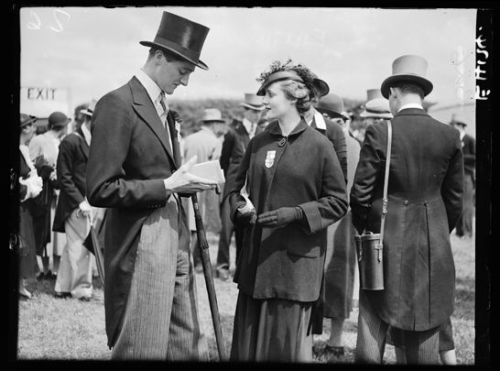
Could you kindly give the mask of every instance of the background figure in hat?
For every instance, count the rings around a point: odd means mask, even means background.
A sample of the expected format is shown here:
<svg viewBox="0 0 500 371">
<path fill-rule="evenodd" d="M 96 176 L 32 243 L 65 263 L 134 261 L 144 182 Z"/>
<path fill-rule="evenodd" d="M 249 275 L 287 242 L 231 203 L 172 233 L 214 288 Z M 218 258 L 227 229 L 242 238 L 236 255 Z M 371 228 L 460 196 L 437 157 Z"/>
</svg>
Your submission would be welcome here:
<svg viewBox="0 0 500 371">
<path fill-rule="evenodd" d="M 35 277 L 36 261 L 36 249 L 33 222 L 32 213 L 32 199 L 42 192 L 43 181 L 38 175 L 29 155 L 29 150 L 26 143 L 30 141 L 34 134 L 34 124 L 36 117 L 21 113 L 20 116 L 20 138 L 19 149 L 20 153 L 19 174 L 19 219 L 18 242 L 18 251 L 20 260 L 19 273 L 19 293 L 22 297 L 31 298 L 31 294 L 26 288 L 24 280 Z"/>
<path fill-rule="evenodd" d="M 391 112 L 388 100 L 383 97 L 380 89 L 367 89 L 367 100 L 364 106 L 364 111 L 361 112 L 359 116 L 363 119 L 362 121 L 363 125 L 360 129 L 358 133 L 357 138 L 361 144 L 363 143 L 366 130 L 367 127 L 373 124 L 378 123 L 382 123 L 393 118 Z"/>
<path fill-rule="evenodd" d="M 274 62 L 270 71 L 262 74 L 259 80 L 262 84 L 257 94 L 264 95 L 264 104 L 271 122 L 264 132 L 256 136 L 249 142 L 234 183 L 229 192 L 232 219 L 244 228 L 243 247 L 238 258 L 234 278 L 239 290 L 234 321 L 231 360 L 251 361 L 312 362 L 312 343 L 313 333 L 322 333 L 322 315 L 321 300 L 323 281 L 323 270 L 326 245 L 326 227 L 341 218 L 347 210 L 347 200 L 343 172 L 331 143 L 325 136 L 308 126 L 302 116 L 311 106 L 310 91 L 313 87 L 313 75 L 307 67 Z M 249 202 L 240 194 L 245 182 Z"/>
<path fill-rule="evenodd" d="M 197 163 L 216 160 L 219 160 L 222 144 L 222 136 L 225 134 L 227 126 L 220 111 L 215 108 L 208 108 L 204 110 L 203 116 L 201 121 L 202 125 L 199 131 L 186 137 L 183 146 L 185 160 L 197 156 Z M 198 194 L 198 200 L 200 209 L 200 213 L 205 226 L 206 231 L 210 230 L 208 226 L 212 226 L 212 231 L 218 232 L 220 230 L 218 226 L 219 222 L 219 197 L 215 190 L 209 190 Z M 191 199 L 185 199 L 189 216 L 189 226 L 191 233 L 191 249 L 196 273 L 201 273 L 203 270 L 199 249 L 197 247 L 197 240 L 195 219 Z"/>
<path fill-rule="evenodd" d="M 217 277 L 224 281 L 229 278 L 230 258 L 230 249 L 231 239 L 234 231 L 236 246 L 236 260 L 242 247 L 242 232 L 238 225 L 234 225 L 230 218 L 229 191 L 234 183 L 237 172 L 247 146 L 251 138 L 263 130 L 258 125 L 259 120 L 262 115 L 264 108 L 262 101 L 262 97 L 251 93 L 244 94 L 244 101 L 239 105 L 243 107 L 243 119 L 239 120 L 235 119 L 231 124 L 231 129 L 227 131 L 224 137 L 220 159 L 220 164 L 226 179 L 224 187 L 220 210 L 221 222 L 221 230 L 219 236 L 219 240 L 217 258 L 217 268 L 216 273 Z"/>
<path fill-rule="evenodd" d="M 326 82 L 314 75 L 313 82 L 313 86 L 310 92 L 309 98 L 312 103 L 307 111 L 303 115 L 307 124 L 321 133 L 327 136 L 332 144 L 343 171 L 346 184 L 347 182 L 347 161 L 345 135 L 340 125 L 327 119 L 319 112 L 314 108 L 317 106 L 319 99 L 329 93 L 330 88 Z"/>
<path fill-rule="evenodd" d="M 67 241 L 63 251 L 55 285 L 55 296 L 61 298 L 72 296 L 81 300 L 87 301 L 91 299 L 93 287 L 92 282 L 92 254 L 83 244 L 89 234 L 93 211 L 86 197 L 86 170 L 91 139 L 90 127 L 92 114 L 95 107 L 95 100 L 87 108 L 80 111 L 85 117 L 83 122 L 75 131 L 64 137 L 60 144 L 57 162 L 57 175 L 60 185 L 60 191 L 53 226 L 54 232 L 65 232 Z"/>
<path fill-rule="evenodd" d="M 467 237 L 472 238 L 473 234 L 474 197 L 475 191 L 475 172 L 476 142 L 474 138 L 465 133 L 466 120 L 461 114 L 455 114 L 452 118 L 451 125 L 459 131 L 462 148 L 464 164 L 464 183 L 463 206 L 463 211 L 457 223 L 455 232 L 458 237 Z"/>
<path fill-rule="evenodd" d="M 438 349 L 440 327 L 446 323 L 454 310 L 455 270 L 449 235 L 455 226 L 461 211 L 461 201 L 463 186 L 463 168 L 461 147 L 458 132 L 432 118 L 423 110 L 422 101 L 432 90 L 432 83 L 426 78 L 427 62 L 420 56 L 408 55 L 396 59 L 393 63 L 393 74 L 382 83 L 381 90 L 384 97 L 388 98 L 393 118 L 392 146 L 388 190 L 388 207 L 383 245 L 384 290 L 376 291 L 360 290 L 356 362 L 382 363 L 387 329 L 399 334 L 392 339 L 404 349 L 407 363 L 412 364 L 428 363 L 435 364 L 439 362 Z M 377 123 L 368 127 L 361 151 L 350 198 L 354 226 L 359 233 L 365 231 L 380 232 L 382 196 L 387 139 L 387 124 Z"/>
<path fill-rule="evenodd" d="M 162 19 L 154 41 L 140 41 L 142 45 L 151 47 L 145 64 L 127 84 L 101 97 L 92 116 L 92 140 L 87 168 L 87 196 L 91 205 L 107 208 L 106 215 L 104 259 L 105 281 L 104 293 L 106 329 L 108 344 L 112 349 L 112 359 L 208 360 L 208 349 L 206 341 L 200 330 L 195 282 L 189 244 L 190 236 L 187 218 L 180 197 L 214 188 L 216 183 L 189 173 L 197 158 L 189 159 L 183 166 L 179 144 L 179 128 L 167 105 L 166 95 L 171 95 L 179 85 L 187 86 L 191 74 L 196 67 L 208 69 L 199 58 L 209 28 L 168 12 L 163 12 Z"/>
<path fill-rule="evenodd" d="M 325 262 L 325 300 L 323 316 L 331 319 L 330 337 L 325 348 L 326 352 L 336 356 L 344 355 L 344 349 L 342 336 L 345 319 L 349 317 L 353 307 L 353 295 L 355 291 L 356 257 L 356 249 L 354 237 L 354 228 L 352 224 L 351 212 L 349 209 L 347 214 L 340 220 L 328 227 L 328 247 Z M 327 119 L 340 125 L 344 131 L 347 153 L 347 192 L 349 193 L 352 186 L 360 151 L 360 146 L 357 140 L 350 136 L 348 130 L 349 118 L 345 112 L 342 98 L 334 94 L 328 94 L 320 99 L 316 108 Z"/>
<path fill-rule="evenodd" d="M 51 228 L 57 200 L 57 190 L 59 186 L 57 182 L 56 167 L 60 141 L 67 132 L 67 127 L 70 120 L 64 113 L 56 111 L 49 115 L 48 122 L 48 130 L 44 133 L 36 136 L 30 141 L 29 148 L 30 156 L 39 174 L 43 180 L 43 190 L 33 201 L 33 219 L 35 235 L 35 240 L 37 248 L 37 255 L 41 257 L 42 267 L 42 271 L 38 279 L 55 279 L 58 268 L 63 246 L 59 246 L 60 241 L 55 240 L 51 243 Z M 52 270 L 50 270 L 51 257 L 53 258 L 52 265 Z"/>
</svg>

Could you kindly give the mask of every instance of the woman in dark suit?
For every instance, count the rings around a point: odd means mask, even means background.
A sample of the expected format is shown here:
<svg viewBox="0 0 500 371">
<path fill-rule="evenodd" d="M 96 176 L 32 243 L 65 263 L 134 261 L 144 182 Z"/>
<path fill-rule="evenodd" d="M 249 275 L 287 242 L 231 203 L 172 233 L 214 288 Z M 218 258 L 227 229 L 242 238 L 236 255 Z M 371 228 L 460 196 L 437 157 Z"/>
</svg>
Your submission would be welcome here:
<svg viewBox="0 0 500 371">
<path fill-rule="evenodd" d="M 323 316 L 318 304 L 321 297 L 323 282 L 323 268 L 326 244 L 326 227 L 339 219 L 346 213 L 347 205 L 345 182 L 341 167 L 331 144 L 325 136 L 308 126 L 301 115 L 311 104 L 309 95 L 314 75 L 304 66 L 292 65 L 290 61 L 285 64 L 274 62 L 269 72 L 262 74 L 259 81 L 263 83 L 257 94 L 263 95 L 270 123 L 266 130 L 251 140 L 246 151 L 234 185 L 230 191 L 231 207 L 233 220 L 244 227 L 243 248 L 238 259 L 234 279 L 238 284 L 239 292 L 236 310 L 231 355 L 232 360 L 312 362 L 312 333 L 317 329 L 312 319 Z M 246 183 L 248 201 L 239 193 Z"/>
</svg>

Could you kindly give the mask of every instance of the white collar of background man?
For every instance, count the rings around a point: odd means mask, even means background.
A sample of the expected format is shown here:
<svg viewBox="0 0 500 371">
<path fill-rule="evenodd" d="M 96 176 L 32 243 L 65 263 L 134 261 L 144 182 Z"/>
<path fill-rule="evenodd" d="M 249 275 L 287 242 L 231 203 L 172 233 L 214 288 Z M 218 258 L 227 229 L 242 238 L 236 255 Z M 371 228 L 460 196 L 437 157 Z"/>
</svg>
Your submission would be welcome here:
<svg viewBox="0 0 500 371">
<path fill-rule="evenodd" d="M 316 128 L 322 130 L 326 130 L 326 124 L 323 116 L 322 113 L 321 113 L 315 109 L 314 110 L 314 117 L 313 119 L 315 120 Z M 312 122 L 312 120 L 307 124 L 310 126 Z"/>
</svg>

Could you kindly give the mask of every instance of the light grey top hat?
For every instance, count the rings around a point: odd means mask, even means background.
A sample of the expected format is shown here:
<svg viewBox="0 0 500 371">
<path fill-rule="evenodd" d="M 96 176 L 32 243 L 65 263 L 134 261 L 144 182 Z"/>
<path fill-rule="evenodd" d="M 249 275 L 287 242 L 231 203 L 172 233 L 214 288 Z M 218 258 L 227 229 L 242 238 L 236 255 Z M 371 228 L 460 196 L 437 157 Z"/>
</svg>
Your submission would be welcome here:
<svg viewBox="0 0 500 371">
<path fill-rule="evenodd" d="M 203 122 L 219 122 L 224 123 L 225 121 L 226 120 L 222 119 L 222 115 L 219 109 L 215 108 L 208 108 L 204 110 L 203 116 L 201 120 Z"/>
<path fill-rule="evenodd" d="M 366 100 L 367 102 L 372 100 L 376 98 L 383 98 L 381 91 L 379 88 L 376 88 L 372 89 L 367 89 L 367 98 Z"/>
<path fill-rule="evenodd" d="M 249 109 L 258 111 L 262 111 L 264 108 L 263 101 L 263 97 L 252 93 L 245 93 L 244 98 L 244 102 L 240 103 L 240 106 L 242 106 Z"/>
<path fill-rule="evenodd" d="M 424 96 L 429 94 L 433 89 L 433 85 L 426 77 L 428 63 L 423 57 L 416 55 L 404 55 L 394 60 L 392 67 L 392 75 L 384 80 L 381 86 L 382 95 L 387 99 L 389 96 L 389 87 L 398 82 L 408 82 L 416 84 L 423 88 Z"/>
</svg>

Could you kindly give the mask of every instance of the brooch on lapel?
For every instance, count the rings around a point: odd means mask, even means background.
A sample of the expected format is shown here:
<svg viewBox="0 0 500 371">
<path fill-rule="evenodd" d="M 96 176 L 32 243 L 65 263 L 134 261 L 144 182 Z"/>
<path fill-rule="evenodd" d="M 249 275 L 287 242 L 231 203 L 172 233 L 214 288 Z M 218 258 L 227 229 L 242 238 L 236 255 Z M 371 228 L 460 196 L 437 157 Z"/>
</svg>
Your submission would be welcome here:
<svg viewBox="0 0 500 371">
<path fill-rule="evenodd" d="M 274 163 L 274 160 L 276 155 L 276 151 L 274 150 L 270 151 L 267 151 L 267 152 L 265 160 L 265 166 L 268 168 L 272 167 Z"/>
</svg>

